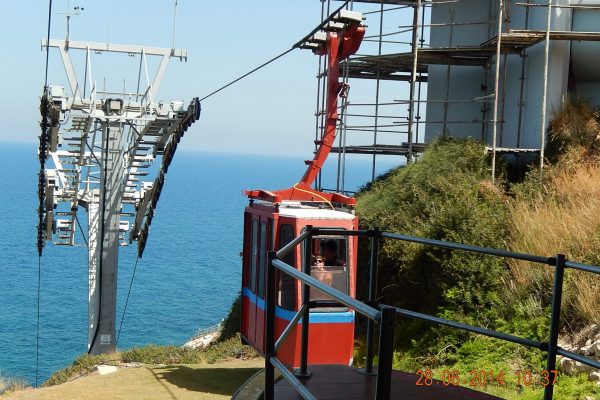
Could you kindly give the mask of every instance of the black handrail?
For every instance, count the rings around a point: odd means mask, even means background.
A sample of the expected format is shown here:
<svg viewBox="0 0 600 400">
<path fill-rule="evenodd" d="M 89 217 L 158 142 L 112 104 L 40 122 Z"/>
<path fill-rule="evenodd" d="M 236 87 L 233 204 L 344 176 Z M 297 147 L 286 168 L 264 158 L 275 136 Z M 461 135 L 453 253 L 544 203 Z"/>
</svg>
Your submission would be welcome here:
<svg viewBox="0 0 600 400">
<path fill-rule="evenodd" d="M 309 311 L 309 306 L 303 305 L 300 309 L 294 316 L 288 325 L 278 338 L 275 343 L 275 351 L 279 350 L 279 349 L 284 342 L 286 338 L 290 335 L 294 328 L 297 324 Z"/>
<path fill-rule="evenodd" d="M 297 237 L 280 249 L 280 250 L 276 252 L 275 256 L 278 260 L 284 257 L 292 251 L 296 246 L 302 242 L 310 235 L 310 231 L 308 229 L 303 232 Z"/>
<path fill-rule="evenodd" d="M 391 391 L 391 378 L 393 359 L 393 345 L 396 309 L 388 306 L 382 306 L 380 311 L 361 302 L 336 289 L 322 283 L 310 275 L 313 228 L 309 225 L 305 232 L 278 252 L 270 251 L 268 255 L 268 260 L 266 276 L 266 283 L 265 354 L 265 383 L 264 400 L 274 400 L 274 368 L 279 369 L 283 376 L 302 398 L 309 400 L 315 398 L 300 381 L 297 377 L 307 377 L 311 375 L 308 369 L 308 344 L 310 307 L 318 306 L 318 302 L 310 301 L 310 288 L 319 290 L 340 304 L 350 308 L 373 321 L 380 324 L 379 359 L 376 388 L 376 399 L 381 400 L 389 399 Z M 278 341 L 275 340 L 275 268 L 297 279 L 303 283 L 303 306 L 284 330 Z M 288 370 L 276 356 L 276 351 L 300 319 L 302 314 L 301 352 L 300 369 L 295 375 Z M 304 250 L 304 271 L 302 272 L 280 260 L 278 256 L 284 257 L 292 248 L 290 244 L 298 245 L 303 240 L 305 241 Z"/>
<path fill-rule="evenodd" d="M 600 275 L 600 267 L 588 265 L 580 263 L 568 261 L 565 262 L 565 267 L 582 271 L 598 274 Z"/>
<path fill-rule="evenodd" d="M 361 314 L 374 321 L 378 321 L 380 317 L 380 312 L 372 307 L 365 304 L 332 287 L 325 284 L 315 278 L 304 273 L 278 259 L 274 259 L 272 263 L 276 268 L 297 279 L 303 283 L 311 287 L 319 290 L 340 303 L 359 312 Z"/>
<path fill-rule="evenodd" d="M 300 376 L 307 376 L 308 337 L 310 308 L 316 308 L 318 302 L 310 301 L 310 288 L 317 289 L 342 305 L 346 306 L 368 318 L 367 335 L 366 373 L 373 373 L 373 353 L 374 323 L 380 324 L 376 395 L 376 399 L 390 399 L 395 315 L 418 319 L 534 348 L 547 352 L 546 371 L 550 374 L 555 374 L 557 354 L 596 368 L 600 369 L 600 362 L 566 350 L 558 346 L 558 337 L 565 268 L 600 274 L 600 267 L 569 261 L 561 254 L 551 257 L 546 257 L 491 248 L 468 245 L 380 231 L 379 229 L 350 231 L 340 229 L 308 227 L 304 232 L 283 248 L 277 252 L 269 252 L 267 271 L 265 367 L 265 400 L 272 400 L 274 393 L 274 366 L 281 370 L 283 375 L 304 399 L 311 399 L 315 398 L 300 381 L 276 358 L 276 351 L 288 335 L 286 334 L 275 343 L 275 269 L 278 269 L 303 283 L 303 306 L 283 332 L 288 333 L 300 320 L 299 314 L 303 314 Z M 545 342 L 541 342 L 408 310 L 379 304 L 380 311 L 374 308 L 377 283 L 377 260 L 379 240 L 383 238 L 505 258 L 515 259 L 552 266 L 555 270 L 554 277 L 549 340 Z M 371 238 L 371 248 L 368 304 L 359 301 L 336 289 L 324 284 L 310 276 L 310 270 L 312 238 L 327 235 L 356 236 Z M 304 267 L 302 272 L 280 260 L 295 247 L 305 241 Z M 544 400 L 551 400 L 553 396 L 553 385 L 546 385 L 544 393 Z"/>
<path fill-rule="evenodd" d="M 541 350 L 547 350 L 547 344 L 540 342 L 508 334 L 487 329 L 466 324 L 433 316 L 399 308 L 396 308 L 396 311 L 399 315 L 426 321 L 441 325 L 448 326 L 454 328 L 471 332 L 506 341 L 523 345 Z"/>
</svg>

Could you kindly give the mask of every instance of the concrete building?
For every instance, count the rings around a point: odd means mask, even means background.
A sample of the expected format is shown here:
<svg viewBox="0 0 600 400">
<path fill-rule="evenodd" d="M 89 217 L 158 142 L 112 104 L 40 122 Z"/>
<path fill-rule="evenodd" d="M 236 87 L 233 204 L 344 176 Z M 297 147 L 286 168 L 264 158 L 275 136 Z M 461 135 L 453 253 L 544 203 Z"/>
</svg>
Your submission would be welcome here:
<svg viewBox="0 0 600 400">
<path fill-rule="evenodd" d="M 600 11 L 600 1 L 584 1 L 554 0 L 550 2 L 554 7 L 548 8 L 548 1 L 526 2 L 522 0 L 513 0 L 503 5 L 501 19 L 498 0 L 464 0 L 432 6 L 431 13 L 431 48 L 480 48 L 484 51 L 497 46 L 498 21 L 502 21 L 499 61 L 495 55 L 484 61 L 482 66 L 429 65 L 427 97 L 429 101 L 448 100 L 448 103 L 431 102 L 427 109 L 427 121 L 448 121 L 444 123 L 427 123 L 426 128 L 426 139 L 437 137 L 445 131 L 458 136 L 470 136 L 481 139 L 493 147 L 495 68 L 499 68 L 498 89 L 498 119 L 496 147 L 515 149 L 540 149 L 542 142 L 542 123 L 547 124 L 553 112 L 559 109 L 567 95 L 600 105 L 600 69 L 597 64 L 600 57 Z M 546 36 L 548 25 L 548 12 L 550 17 L 547 69 L 546 64 Z M 460 101 L 482 98 L 487 101 L 465 102 Z M 544 88 L 546 84 L 546 101 L 544 106 Z M 464 123 L 471 120 L 483 122 Z"/>
<path fill-rule="evenodd" d="M 402 155 L 409 162 L 432 140 L 444 134 L 480 140 L 486 144 L 492 160 L 492 172 L 498 155 L 529 154 L 525 159 L 543 158 L 546 130 L 554 112 L 560 109 L 567 98 L 580 99 L 600 107 L 600 0 L 354 0 L 345 6 L 363 13 L 368 30 L 358 55 L 344 64 L 341 71 L 353 90 L 349 99 L 343 103 L 339 145 L 332 150 L 339 153 L 342 176 L 346 157 L 350 154 L 368 154 L 373 156 L 373 178 L 377 158 L 383 155 Z M 320 0 L 325 14 L 341 3 L 331 0 Z M 317 133 L 321 114 L 317 108 Z"/>
</svg>

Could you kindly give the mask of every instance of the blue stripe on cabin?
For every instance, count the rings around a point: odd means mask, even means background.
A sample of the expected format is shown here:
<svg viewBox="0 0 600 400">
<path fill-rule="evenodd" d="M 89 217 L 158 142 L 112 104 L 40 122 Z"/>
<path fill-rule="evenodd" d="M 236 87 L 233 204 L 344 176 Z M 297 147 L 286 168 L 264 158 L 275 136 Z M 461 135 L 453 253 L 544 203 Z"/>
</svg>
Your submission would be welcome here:
<svg viewBox="0 0 600 400">
<path fill-rule="evenodd" d="M 325 311 L 311 311 L 310 316 L 310 323 L 354 323 L 354 311 L 350 310 L 348 311 L 339 312 Z M 242 291 L 243 296 L 247 298 L 252 303 L 264 312 L 265 308 L 265 300 L 252 293 L 248 288 L 244 287 Z M 286 310 L 276 305 L 275 310 L 276 317 L 289 321 L 292 320 L 296 313 L 294 311 Z"/>
</svg>

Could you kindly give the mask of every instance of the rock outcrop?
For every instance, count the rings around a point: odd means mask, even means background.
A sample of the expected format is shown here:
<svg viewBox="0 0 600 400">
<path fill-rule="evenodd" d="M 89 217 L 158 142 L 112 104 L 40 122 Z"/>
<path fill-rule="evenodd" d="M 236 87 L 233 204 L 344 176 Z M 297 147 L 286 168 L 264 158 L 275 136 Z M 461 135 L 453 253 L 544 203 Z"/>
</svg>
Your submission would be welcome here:
<svg viewBox="0 0 600 400">
<path fill-rule="evenodd" d="M 559 346 L 569 351 L 600 361 L 600 326 L 593 324 L 580 331 L 579 333 L 562 337 L 559 341 Z M 600 385 L 600 372 L 596 369 L 576 361 L 563 357 L 559 357 L 559 362 L 562 372 L 566 374 L 570 374 L 589 373 L 590 379 L 596 382 Z"/>
</svg>

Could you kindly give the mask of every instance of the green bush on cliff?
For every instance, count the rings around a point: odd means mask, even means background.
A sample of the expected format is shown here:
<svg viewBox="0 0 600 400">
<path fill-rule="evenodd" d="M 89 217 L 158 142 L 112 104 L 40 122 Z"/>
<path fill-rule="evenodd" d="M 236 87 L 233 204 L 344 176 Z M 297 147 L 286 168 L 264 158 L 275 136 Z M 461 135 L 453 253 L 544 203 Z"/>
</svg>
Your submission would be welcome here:
<svg viewBox="0 0 600 400">
<path fill-rule="evenodd" d="M 358 196 L 357 213 L 364 228 L 378 227 L 383 230 L 411 235 L 475 245 L 503 248 L 506 238 L 506 204 L 503 196 L 489 180 L 490 173 L 483 145 L 469 140 L 445 139 L 431 144 L 420 161 L 393 171 Z M 502 303 L 499 294 L 506 271 L 505 264 L 502 259 L 389 240 L 384 242 L 380 254 L 380 283 L 381 302 L 486 326 L 494 325 Z"/>
<path fill-rule="evenodd" d="M 149 344 L 145 346 L 132 348 L 127 350 L 107 354 L 93 355 L 84 354 L 77 357 L 72 364 L 52 374 L 42 386 L 51 386 L 63 383 L 80 376 L 86 375 L 94 371 L 99 364 L 120 365 L 124 363 L 138 363 L 154 365 L 159 364 L 173 365 L 180 364 L 210 364 L 235 359 L 247 359 L 259 356 L 251 347 L 242 345 L 239 334 L 228 339 L 204 348 L 193 349 L 169 345 L 157 345 Z"/>
<path fill-rule="evenodd" d="M 241 292 L 235 299 L 231 306 L 229 311 L 227 315 L 222 324 L 221 332 L 219 338 L 219 342 L 227 340 L 235 336 L 240 333 L 241 322 L 242 297 Z"/>
<path fill-rule="evenodd" d="M 599 264 L 600 186 L 600 125 L 589 107 L 581 110 L 566 105 L 565 115 L 557 114 L 551 126 L 551 142 L 556 142 L 552 158 L 541 177 L 535 165 L 520 184 L 500 178 L 497 186 L 491 183 L 487 156 L 482 145 L 469 140 L 444 139 L 430 145 L 420 161 L 388 172 L 358 194 L 357 212 L 363 228 L 375 228 L 409 235 L 548 256 L 562 251 L 572 260 Z M 540 341 L 548 341 L 550 312 L 549 302 L 552 292 L 552 268 L 523 262 L 442 249 L 403 242 L 387 240 L 380 245 L 377 299 L 382 303 L 439 316 Z M 545 367 L 545 352 L 412 319 L 399 318 L 393 368 L 409 372 L 432 369 L 438 378 L 444 370 L 456 370 L 466 377 L 471 370 L 506 371 L 508 385 L 491 385 L 478 389 L 510 400 L 540 398 L 544 388 L 516 386 L 516 370 L 542 371 Z M 598 322 L 600 277 L 589 274 L 581 274 L 571 271 L 566 276 L 563 303 L 563 329 L 576 329 Z M 585 400 L 587 395 L 600 395 L 600 388 L 584 374 L 572 376 L 562 375 L 555 389 L 556 399 Z M 359 298 L 364 299 L 369 252 L 364 241 L 359 252 L 359 274 L 357 291 Z M 362 341 L 354 354 L 358 366 L 364 361 L 364 345 Z M 595 119 L 569 126 L 575 118 Z"/>
</svg>

